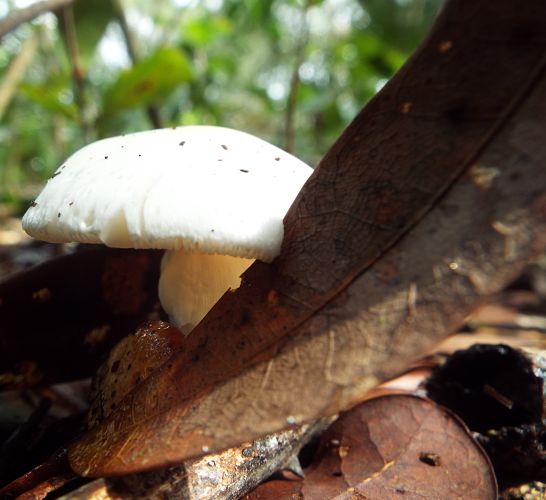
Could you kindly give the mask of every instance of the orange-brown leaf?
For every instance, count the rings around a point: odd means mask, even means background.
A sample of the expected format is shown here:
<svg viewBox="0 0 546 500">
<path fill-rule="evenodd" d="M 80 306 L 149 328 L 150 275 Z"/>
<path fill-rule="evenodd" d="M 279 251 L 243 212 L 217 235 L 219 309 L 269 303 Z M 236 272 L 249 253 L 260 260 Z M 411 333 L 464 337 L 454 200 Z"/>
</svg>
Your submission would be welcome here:
<svg viewBox="0 0 546 500">
<path fill-rule="evenodd" d="M 382 396 L 369 400 L 341 416 L 323 435 L 316 460 L 306 473 L 305 480 L 298 482 L 276 482 L 263 484 L 248 496 L 249 500 L 281 498 L 280 494 L 287 492 L 305 500 L 317 500 L 325 498 L 409 498 L 432 499 L 442 498 L 481 499 L 495 499 L 497 491 L 495 477 L 487 456 L 461 421 L 452 414 L 428 400 L 406 395 Z"/>
<path fill-rule="evenodd" d="M 110 352 L 107 359 L 101 366 L 94 378 L 91 394 L 91 405 L 88 416 L 88 426 L 92 427 L 110 415 L 122 399 L 140 384 L 173 355 L 182 343 L 184 337 L 182 332 L 170 324 L 160 321 L 150 321 L 140 326 L 134 335 L 129 335 L 122 339 Z"/>
</svg>

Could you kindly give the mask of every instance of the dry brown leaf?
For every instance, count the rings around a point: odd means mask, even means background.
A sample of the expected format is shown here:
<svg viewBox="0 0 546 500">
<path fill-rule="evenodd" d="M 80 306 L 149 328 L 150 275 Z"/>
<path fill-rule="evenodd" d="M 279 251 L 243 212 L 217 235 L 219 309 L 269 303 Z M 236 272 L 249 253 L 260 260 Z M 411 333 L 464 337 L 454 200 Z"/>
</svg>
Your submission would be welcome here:
<svg viewBox="0 0 546 500">
<path fill-rule="evenodd" d="M 132 390 L 149 377 L 151 373 L 162 365 L 180 346 L 184 337 L 181 331 L 169 324 L 161 321 L 150 321 L 139 327 L 135 333 L 124 338 L 111 350 L 107 359 L 100 368 L 94 378 L 91 394 L 91 403 L 87 420 L 90 428 L 111 414 L 122 399 Z"/>
<path fill-rule="evenodd" d="M 365 498 L 374 499 L 409 498 L 436 499 L 441 498 L 496 499 L 496 482 L 489 460 L 463 423 L 452 414 L 428 400 L 408 395 L 382 396 L 366 401 L 340 417 L 323 435 L 315 462 L 306 472 L 305 480 L 298 482 L 276 482 L 262 485 L 248 496 L 248 500 L 281 498 L 286 492 L 306 500 L 330 498 Z"/>
<path fill-rule="evenodd" d="M 489 328 L 482 327 L 474 333 L 461 333 L 448 337 L 433 350 L 446 354 L 454 353 L 454 351 L 467 348 L 476 343 L 485 344 L 497 344 L 501 343 L 516 348 L 528 351 L 546 350 L 546 339 L 544 334 L 534 331 L 525 330 Z"/>
<path fill-rule="evenodd" d="M 482 297 L 497 291 L 512 279 L 546 246 L 546 151 L 543 133 L 546 125 L 546 80 L 543 71 L 546 48 L 546 4 L 538 0 L 529 1 L 524 9 L 514 2 L 449 1 L 425 44 L 354 121 L 327 154 L 298 197 L 285 219 L 286 234 L 281 255 L 272 265 L 253 264 L 236 293 L 227 293 L 187 339 L 181 351 L 120 403 L 114 415 L 82 437 L 70 450 L 71 465 L 85 475 L 121 474 L 174 463 L 207 450 L 221 449 L 353 405 L 374 383 L 393 375 L 441 336 L 452 330 Z"/>
<path fill-rule="evenodd" d="M 250 494 L 245 496 L 243 500 L 275 500 L 279 499 L 300 500 L 303 498 L 301 491 L 302 487 L 302 482 L 300 481 L 272 480 L 261 485 Z"/>
<path fill-rule="evenodd" d="M 135 331 L 136 327 L 152 312 L 157 301 L 157 285 L 161 252 L 91 248 L 52 260 L 16 275 L 0 283 L 0 389 L 26 387 L 39 383 L 43 384 L 91 376 L 104 356 L 120 338 Z"/>
<path fill-rule="evenodd" d="M 166 498 L 176 498 L 197 500 L 220 499 L 236 499 L 252 490 L 259 484 L 276 472 L 290 465 L 303 446 L 326 429 L 333 419 L 317 420 L 311 424 L 280 432 L 217 454 L 211 454 L 196 460 L 186 462 L 164 469 L 139 473 L 127 476 L 98 479 L 63 496 L 64 500 L 99 498 L 103 500 L 117 500 L 127 498 L 144 498 L 148 500 L 162 500 Z"/>
<path fill-rule="evenodd" d="M 479 499 L 496 498 L 496 485 L 492 468 L 484 452 L 477 444 L 462 422 L 430 401 L 411 396 L 398 395 L 369 400 L 340 418 L 323 437 L 323 442 L 329 445 L 322 452 L 333 457 L 328 465 L 324 462 L 316 469 L 308 473 L 303 488 L 304 498 L 314 499 L 335 497 L 350 498 L 352 494 L 372 498 L 394 498 L 398 497 L 429 498 L 472 498 Z M 339 472 L 336 486 L 325 491 L 321 486 L 322 478 L 334 476 Z"/>
<path fill-rule="evenodd" d="M 323 431 L 332 422 L 331 418 L 316 421 L 310 425 L 305 425 L 274 434 L 255 441 L 192 461 L 186 461 L 170 468 L 135 474 L 93 485 L 93 494 L 111 498 L 139 497 L 151 499 L 169 496 L 207 499 L 213 497 L 238 497 L 251 490 L 258 484 L 287 464 L 311 438 Z M 125 337 L 114 347 L 94 378 L 91 397 L 91 407 L 88 414 L 88 427 L 93 427 L 109 416 L 115 409 L 117 404 L 132 390 L 145 380 L 173 354 L 183 341 L 184 335 L 176 328 L 162 321 L 150 321 L 138 328 L 135 334 Z M 70 494 L 70 498 L 77 497 L 81 494 L 79 490 Z M 88 493 L 90 487 L 86 486 L 83 491 Z"/>
</svg>

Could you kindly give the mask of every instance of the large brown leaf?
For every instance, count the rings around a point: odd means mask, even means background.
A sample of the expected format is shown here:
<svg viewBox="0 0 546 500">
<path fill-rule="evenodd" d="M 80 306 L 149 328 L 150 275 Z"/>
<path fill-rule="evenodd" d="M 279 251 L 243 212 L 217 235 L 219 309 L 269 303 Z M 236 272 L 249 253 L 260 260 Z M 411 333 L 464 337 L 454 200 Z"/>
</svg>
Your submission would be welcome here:
<svg viewBox="0 0 546 500">
<path fill-rule="evenodd" d="M 317 416 L 334 413 L 355 403 L 370 386 L 394 373 L 431 343 L 452 329 L 481 298 L 508 283 L 546 244 L 546 140 L 546 82 L 543 71 L 546 46 L 546 2 L 535 0 L 525 3 L 452 0 L 448 3 L 424 45 L 344 132 L 304 187 L 285 219 L 286 234 L 281 256 L 270 266 L 257 263 L 245 274 L 241 288 L 224 296 L 188 339 L 181 351 L 120 403 L 115 414 L 80 439 L 70 450 L 71 464 L 78 472 L 91 475 L 120 474 L 176 462 L 207 450 L 214 451 Z"/>
</svg>

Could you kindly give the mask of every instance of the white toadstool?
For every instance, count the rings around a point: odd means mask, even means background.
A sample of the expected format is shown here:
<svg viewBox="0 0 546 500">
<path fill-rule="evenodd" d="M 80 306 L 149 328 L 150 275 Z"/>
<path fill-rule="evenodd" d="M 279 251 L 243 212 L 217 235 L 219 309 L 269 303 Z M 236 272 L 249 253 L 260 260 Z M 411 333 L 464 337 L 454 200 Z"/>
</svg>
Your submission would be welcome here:
<svg viewBox="0 0 546 500">
<path fill-rule="evenodd" d="M 101 140 L 84 147 L 73 155 L 57 170 L 23 217 L 23 227 L 31 236 L 51 242 L 103 243 L 111 247 L 130 248 L 158 248 L 168 250 L 162 259 L 159 295 L 162 305 L 175 324 L 185 331 L 196 325 L 226 290 L 237 288 L 243 271 L 256 259 L 270 261 L 278 255 L 283 237 L 283 217 L 313 169 L 296 158 L 252 135 L 226 128 L 206 126 L 189 126 L 142 132 Z"/>
</svg>

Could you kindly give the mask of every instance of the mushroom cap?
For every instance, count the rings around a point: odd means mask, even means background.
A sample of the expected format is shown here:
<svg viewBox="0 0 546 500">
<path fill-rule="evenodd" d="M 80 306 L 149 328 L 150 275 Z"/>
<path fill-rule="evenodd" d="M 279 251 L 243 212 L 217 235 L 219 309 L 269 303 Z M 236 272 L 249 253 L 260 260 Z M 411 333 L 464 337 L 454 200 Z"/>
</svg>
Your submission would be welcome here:
<svg viewBox="0 0 546 500">
<path fill-rule="evenodd" d="M 23 227 L 31 236 L 54 243 L 70 242 L 103 243 L 112 247 L 135 248 L 184 249 L 191 252 L 218 253 L 270 261 L 279 253 L 283 235 L 282 219 L 312 170 L 308 165 L 278 148 L 249 134 L 228 128 L 208 126 L 189 126 L 140 132 L 101 140 L 84 147 L 71 156 L 55 173 L 23 217 Z"/>
</svg>

